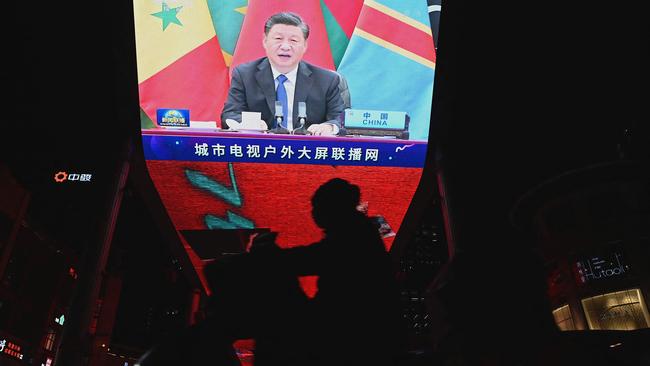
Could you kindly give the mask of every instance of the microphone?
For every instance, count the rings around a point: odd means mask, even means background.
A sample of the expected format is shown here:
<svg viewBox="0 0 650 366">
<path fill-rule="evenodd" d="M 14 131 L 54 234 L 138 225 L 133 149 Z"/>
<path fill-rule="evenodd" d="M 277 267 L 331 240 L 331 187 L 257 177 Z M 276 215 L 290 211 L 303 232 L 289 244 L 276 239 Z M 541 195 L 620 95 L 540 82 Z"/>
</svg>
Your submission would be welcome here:
<svg viewBox="0 0 650 366">
<path fill-rule="evenodd" d="M 303 127 L 306 121 L 306 103 L 304 102 L 299 102 L 298 107 L 298 119 L 300 123 L 300 127 Z"/>
<path fill-rule="evenodd" d="M 304 102 L 299 102 L 298 105 L 298 127 L 292 131 L 293 134 L 302 135 L 309 134 L 309 132 L 305 129 L 306 119 L 307 118 L 306 111 L 306 103 Z"/>
<path fill-rule="evenodd" d="M 281 126 L 281 122 L 284 120 L 282 104 L 280 101 L 275 101 L 275 117 L 277 125 L 275 126 Z"/>
<path fill-rule="evenodd" d="M 276 124 L 274 128 L 269 131 L 269 132 L 279 134 L 286 134 L 290 132 L 287 129 L 282 126 L 282 123 L 285 117 L 283 114 L 283 107 L 281 102 L 279 101 L 275 101 L 275 113 L 274 118 L 276 122 Z"/>
</svg>

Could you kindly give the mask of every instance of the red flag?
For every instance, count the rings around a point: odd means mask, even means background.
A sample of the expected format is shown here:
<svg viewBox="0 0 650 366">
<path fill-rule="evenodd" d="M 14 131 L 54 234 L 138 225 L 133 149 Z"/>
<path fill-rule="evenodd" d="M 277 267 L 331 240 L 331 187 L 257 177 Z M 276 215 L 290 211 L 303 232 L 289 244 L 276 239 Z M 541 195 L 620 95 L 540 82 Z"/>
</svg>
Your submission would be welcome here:
<svg viewBox="0 0 650 366">
<path fill-rule="evenodd" d="M 324 0 L 325 5 L 326 5 L 349 40 L 352 36 L 352 34 L 362 7 L 363 5 L 363 0 Z"/>
<path fill-rule="evenodd" d="M 286 11 L 297 13 L 310 28 L 307 50 L 303 59 L 310 63 L 327 69 L 334 70 L 334 64 L 330 49 L 327 33 L 319 0 L 277 0 L 273 1 L 263 0 L 250 0 L 247 12 L 235 50 L 231 66 L 232 69 L 239 64 L 251 61 L 264 56 L 265 52 L 262 45 L 264 33 L 264 25 L 267 19 L 273 14 Z"/>
</svg>

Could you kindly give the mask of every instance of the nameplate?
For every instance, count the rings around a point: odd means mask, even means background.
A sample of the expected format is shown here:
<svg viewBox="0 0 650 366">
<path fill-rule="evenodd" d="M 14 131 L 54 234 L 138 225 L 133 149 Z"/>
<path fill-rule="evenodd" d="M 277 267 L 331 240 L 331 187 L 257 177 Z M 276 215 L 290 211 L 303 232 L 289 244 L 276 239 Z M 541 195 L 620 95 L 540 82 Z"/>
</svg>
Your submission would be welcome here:
<svg viewBox="0 0 650 366">
<path fill-rule="evenodd" d="M 157 109 L 157 122 L 158 126 L 165 127 L 190 127 L 190 111 L 187 109 Z"/>
<path fill-rule="evenodd" d="M 345 109 L 345 127 L 348 128 L 364 129 L 393 130 L 404 130 L 408 129 L 406 112 L 392 111 L 366 110 L 352 109 Z"/>
</svg>

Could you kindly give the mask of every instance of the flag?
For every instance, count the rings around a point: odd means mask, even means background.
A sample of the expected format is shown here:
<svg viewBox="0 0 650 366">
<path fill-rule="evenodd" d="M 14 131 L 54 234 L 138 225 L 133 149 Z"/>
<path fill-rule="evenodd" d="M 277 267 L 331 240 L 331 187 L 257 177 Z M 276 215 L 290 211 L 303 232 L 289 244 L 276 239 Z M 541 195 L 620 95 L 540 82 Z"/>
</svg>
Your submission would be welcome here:
<svg viewBox="0 0 650 366">
<path fill-rule="evenodd" d="M 410 119 L 410 139 L 426 140 L 428 136 L 432 99 L 435 64 L 435 53 L 426 0 L 403 1 L 399 0 L 365 0 L 351 39 L 338 70 L 348 82 L 353 108 L 362 109 L 408 112 Z"/>
<path fill-rule="evenodd" d="M 264 33 L 264 25 L 267 19 L 272 15 L 279 12 L 287 11 L 296 13 L 310 26 L 310 32 L 307 50 L 304 56 L 304 60 L 314 65 L 329 69 L 334 71 L 334 65 L 319 0 L 250 0 L 232 61 L 231 69 L 239 64 L 251 61 L 264 56 L 265 52 L 262 45 Z"/>
<path fill-rule="evenodd" d="M 328 37 L 332 55 L 334 61 L 335 67 L 338 67 L 347 47 L 352 34 L 364 0 L 320 0 L 320 2 Z"/>
<path fill-rule="evenodd" d="M 247 12 L 248 0 L 206 0 L 209 8 L 214 28 L 220 44 L 225 63 L 228 67 L 232 60 L 232 58 L 246 12 Z"/>
<path fill-rule="evenodd" d="M 156 121 L 156 110 L 163 108 L 190 109 L 190 120 L 203 121 L 218 121 L 228 90 L 228 73 L 213 26 L 206 2 L 186 0 L 135 0 L 134 6 L 137 64 L 140 104 L 145 113 L 152 121 Z"/>
</svg>

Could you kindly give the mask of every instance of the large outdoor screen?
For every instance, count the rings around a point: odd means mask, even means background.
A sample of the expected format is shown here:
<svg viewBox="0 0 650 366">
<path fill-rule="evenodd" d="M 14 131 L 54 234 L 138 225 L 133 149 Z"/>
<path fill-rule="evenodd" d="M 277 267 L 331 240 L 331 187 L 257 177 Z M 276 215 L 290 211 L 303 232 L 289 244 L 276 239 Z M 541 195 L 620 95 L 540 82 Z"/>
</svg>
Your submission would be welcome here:
<svg viewBox="0 0 650 366">
<path fill-rule="evenodd" d="M 319 240 L 322 235 L 310 216 L 310 197 L 321 184 L 334 177 L 343 178 L 359 186 L 369 216 L 381 217 L 391 229 L 383 231 L 386 248 L 390 247 L 418 185 L 425 161 L 429 132 L 436 59 L 435 36 L 437 32 L 440 6 L 428 4 L 426 0 L 232 0 L 192 0 L 180 1 L 134 0 L 139 92 L 143 146 L 149 173 L 177 231 L 266 228 L 279 232 L 278 244 L 286 247 L 306 244 Z M 292 128 L 288 133 L 274 132 L 276 91 L 267 92 L 263 85 L 275 87 L 271 69 L 247 77 L 245 71 L 233 71 L 240 65 L 257 61 L 258 71 L 269 64 L 263 60 L 271 47 L 265 40 L 265 23 L 270 16 L 279 12 L 291 12 L 299 15 L 310 28 L 302 62 L 337 73 L 320 73 L 311 68 L 307 74 L 325 76 L 305 84 L 301 65 L 294 80 L 293 117 L 304 101 L 308 117 L 320 108 L 330 108 L 329 102 L 337 98 L 327 87 L 338 84 L 345 110 L 334 120 L 336 135 L 302 134 Z M 227 127 L 222 115 L 230 91 L 231 95 L 247 101 L 244 112 L 258 112 L 252 115 L 264 120 L 267 130 Z M 314 289 L 313 280 L 305 279 L 302 285 L 308 293 Z M 188 245 L 187 250 L 198 269 L 201 261 Z M 264 95 L 255 95 L 255 82 Z M 341 76 L 333 85 L 331 75 Z M 257 106 L 255 100 L 268 101 Z M 294 119 L 293 128 L 301 123 Z"/>
</svg>

